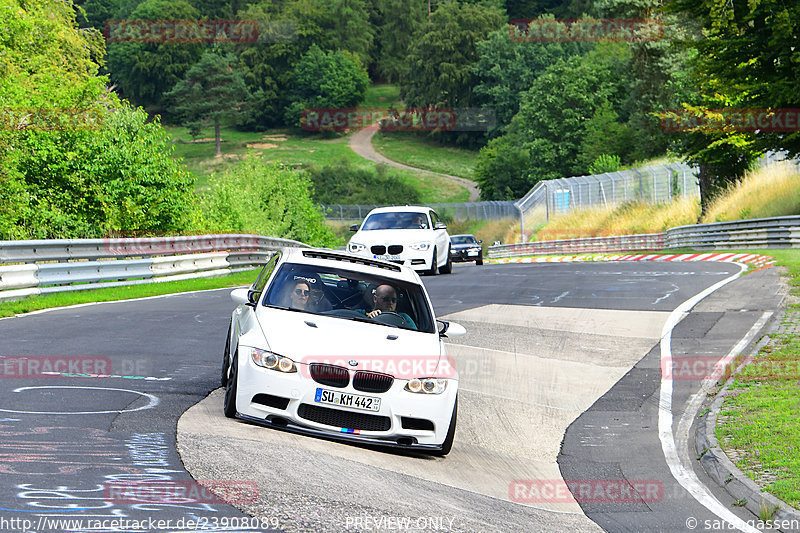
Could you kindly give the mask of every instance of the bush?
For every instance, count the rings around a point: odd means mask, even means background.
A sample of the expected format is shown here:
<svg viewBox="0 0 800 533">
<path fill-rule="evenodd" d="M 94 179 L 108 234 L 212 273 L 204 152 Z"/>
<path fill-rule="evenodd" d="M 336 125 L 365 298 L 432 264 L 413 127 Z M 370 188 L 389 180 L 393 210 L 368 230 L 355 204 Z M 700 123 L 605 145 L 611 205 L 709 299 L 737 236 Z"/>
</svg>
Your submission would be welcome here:
<svg viewBox="0 0 800 533">
<path fill-rule="evenodd" d="M 120 104 L 115 108 L 104 113 L 105 122 L 96 129 L 51 131 L 30 129 L 19 134 L 12 142 L 17 152 L 12 160 L 15 167 L 7 179 L 13 184 L 16 197 L 20 197 L 22 186 L 28 199 L 23 212 L 18 215 L 11 229 L 3 228 L 15 238 L 56 238 L 101 237 L 109 234 L 148 235 L 189 231 L 198 224 L 192 178 L 178 162 L 169 157 L 171 149 L 168 136 L 157 121 L 147 123 L 147 115 L 142 109 L 132 109 L 128 104 Z"/>
<path fill-rule="evenodd" d="M 388 172 L 386 165 L 378 165 L 376 171 L 360 168 L 354 168 L 345 158 L 331 164 L 320 167 L 313 166 L 306 170 L 313 184 L 315 202 L 321 204 L 411 204 L 419 202 L 419 192 L 411 186 L 403 182 L 395 175 Z"/>
<path fill-rule="evenodd" d="M 291 89 L 289 98 L 290 102 L 286 110 L 286 121 L 288 125 L 299 126 L 303 110 L 307 108 L 352 108 L 364 99 L 369 82 L 369 77 L 360 62 L 351 54 L 345 51 L 323 51 L 316 45 L 312 45 L 295 67 L 292 74 Z"/>
<path fill-rule="evenodd" d="M 206 222 L 206 231 L 214 233 L 245 233 L 293 239 L 312 245 L 332 247 L 339 245 L 338 240 L 325 224 L 323 215 L 314 205 L 311 199 L 311 182 L 304 174 L 275 163 L 266 163 L 254 158 L 247 158 L 222 174 L 213 176 L 210 181 L 209 188 L 201 199 L 201 208 Z"/>
</svg>

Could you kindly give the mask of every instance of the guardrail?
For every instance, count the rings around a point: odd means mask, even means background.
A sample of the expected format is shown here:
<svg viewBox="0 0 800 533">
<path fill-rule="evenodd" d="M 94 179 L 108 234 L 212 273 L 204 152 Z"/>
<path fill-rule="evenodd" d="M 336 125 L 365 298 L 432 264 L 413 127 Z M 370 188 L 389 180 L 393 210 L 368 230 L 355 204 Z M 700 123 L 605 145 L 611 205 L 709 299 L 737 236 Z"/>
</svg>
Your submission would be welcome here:
<svg viewBox="0 0 800 533">
<path fill-rule="evenodd" d="M 800 247 L 800 216 L 790 216 L 786 217 L 778 217 L 682 226 L 669 229 L 667 233 L 666 247 L 670 248 L 689 247 L 701 250 L 714 249 L 761 248 L 795 248 Z"/>
<path fill-rule="evenodd" d="M 285 247 L 309 247 L 303 242 L 252 235 L 221 234 L 217 235 L 143 238 L 0 241 L 0 301 L 16 299 L 31 295 L 158 282 L 218 275 L 239 271 L 266 263 L 275 250 Z"/>
<path fill-rule="evenodd" d="M 489 246 L 489 259 L 503 258 L 552 253 L 593 253 L 627 251 L 647 251 L 664 249 L 666 234 L 662 233 L 652 234 L 632 235 L 553 240 L 549 241 L 537 241 L 525 243 Z"/>
<path fill-rule="evenodd" d="M 603 252 L 648 251 L 677 248 L 691 248 L 699 250 L 725 250 L 755 248 L 800 248 L 800 216 L 769 218 L 682 226 L 668 229 L 665 233 L 543 241 L 525 243 L 489 246 L 488 250 L 490 259 L 553 253 L 582 253 Z"/>
</svg>

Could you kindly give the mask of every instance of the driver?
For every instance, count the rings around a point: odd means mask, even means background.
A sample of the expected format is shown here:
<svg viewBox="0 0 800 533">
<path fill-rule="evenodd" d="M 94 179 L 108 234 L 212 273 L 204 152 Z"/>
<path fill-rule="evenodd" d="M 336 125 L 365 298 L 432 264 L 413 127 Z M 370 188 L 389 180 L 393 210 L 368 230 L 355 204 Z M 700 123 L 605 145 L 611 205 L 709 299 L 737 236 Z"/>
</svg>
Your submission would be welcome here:
<svg viewBox="0 0 800 533">
<path fill-rule="evenodd" d="M 417 329 L 415 324 L 411 317 L 405 313 L 396 311 L 398 297 L 395 288 L 388 284 L 384 284 L 378 286 L 375 290 L 373 296 L 373 310 L 366 314 L 370 318 L 375 318 L 384 312 L 391 312 L 403 318 L 412 329 Z"/>
</svg>

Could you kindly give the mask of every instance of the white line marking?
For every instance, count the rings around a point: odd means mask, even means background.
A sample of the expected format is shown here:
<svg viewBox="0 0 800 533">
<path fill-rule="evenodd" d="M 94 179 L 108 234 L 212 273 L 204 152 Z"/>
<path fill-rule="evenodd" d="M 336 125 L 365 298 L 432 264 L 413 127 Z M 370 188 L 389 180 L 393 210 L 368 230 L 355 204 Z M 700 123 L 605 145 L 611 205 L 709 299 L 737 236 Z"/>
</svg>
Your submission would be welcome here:
<svg viewBox="0 0 800 533">
<path fill-rule="evenodd" d="M 96 387 L 62 386 L 30 386 L 28 387 L 21 387 L 11 391 L 17 393 L 29 390 L 42 389 L 75 389 L 98 390 L 127 392 L 145 397 L 149 400 L 147 405 L 133 409 L 97 411 L 69 412 L 56 412 L 28 411 L 4 409 L 0 408 L 1 412 L 24 414 L 74 415 L 95 414 L 123 413 L 134 412 L 149 409 L 159 405 L 159 400 L 156 396 L 146 393 L 127 389 Z"/>
<path fill-rule="evenodd" d="M 699 480 L 691 467 L 683 464 L 679 456 L 673 430 L 673 420 L 672 403 L 673 381 L 662 376 L 660 392 L 658 426 L 660 439 L 666 462 L 673 476 L 691 495 L 696 500 L 714 514 L 740 530 L 749 533 L 759 533 L 759 530 L 749 525 L 724 506 Z M 662 330 L 661 346 L 661 368 L 672 368 L 671 339 L 672 331 L 684 314 L 690 310 L 700 301 L 721 287 L 738 278 L 746 268 L 746 265 L 738 264 L 740 268 L 739 272 L 715 284 L 684 302 L 671 313 Z"/>
</svg>

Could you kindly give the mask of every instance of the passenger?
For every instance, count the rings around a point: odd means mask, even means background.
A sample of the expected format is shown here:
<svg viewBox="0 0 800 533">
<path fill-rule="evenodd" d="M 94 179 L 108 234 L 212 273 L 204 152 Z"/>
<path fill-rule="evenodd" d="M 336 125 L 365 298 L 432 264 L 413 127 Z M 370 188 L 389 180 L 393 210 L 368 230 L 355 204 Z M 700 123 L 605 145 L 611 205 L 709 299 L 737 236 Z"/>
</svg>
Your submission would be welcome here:
<svg viewBox="0 0 800 533">
<path fill-rule="evenodd" d="M 391 312 L 396 314 L 403 318 L 411 329 L 417 329 L 416 325 L 409 315 L 405 313 L 396 311 L 398 298 L 395 288 L 388 284 L 384 284 L 378 286 L 375 290 L 373 296 L 373 310 L 366 314 L 370 318 L 375 318 L 384 312 Z"/>
<path fill-rule="evenodd" d="M 415 229 L 427 229 L 427 223 L 423 214 L 417 214 L 414 219 L 414 223 L 412 227 Z"/>
<path fill-rule="evenodd" d="M 290 295 L 290 307 L 296 309 L 306 310 L 308 306 L 310 291 L 309 284 L 304 280 L 295 280 L 294 287 Z"/>
</svg>

